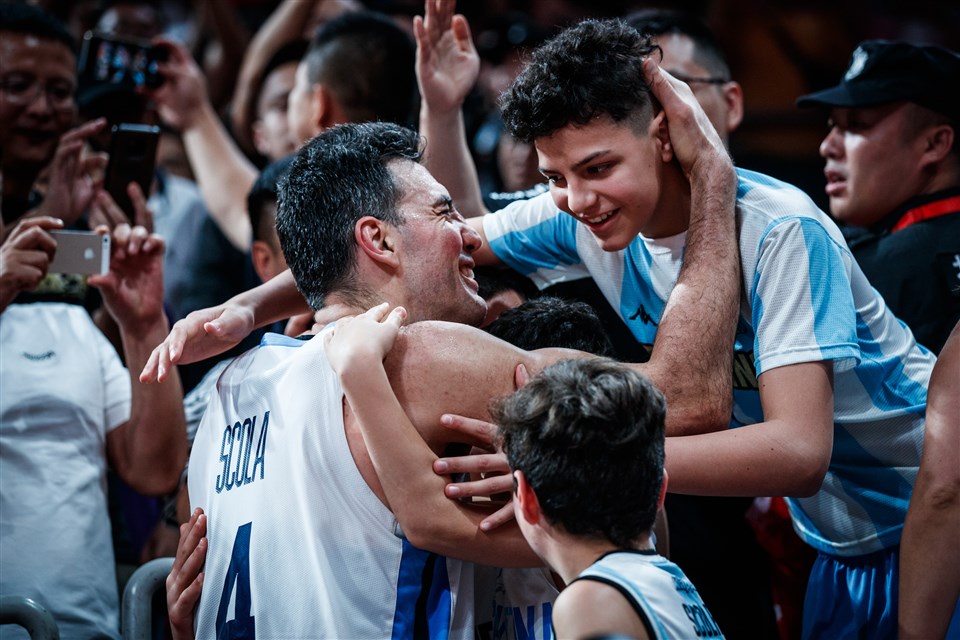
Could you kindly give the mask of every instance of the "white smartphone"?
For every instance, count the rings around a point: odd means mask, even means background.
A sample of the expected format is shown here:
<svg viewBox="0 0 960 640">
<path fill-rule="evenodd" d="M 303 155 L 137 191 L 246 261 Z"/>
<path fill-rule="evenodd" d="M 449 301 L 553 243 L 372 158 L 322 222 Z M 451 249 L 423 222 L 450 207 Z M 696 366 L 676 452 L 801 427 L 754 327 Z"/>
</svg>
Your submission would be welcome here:
<svg viewBox="0 0 960 640">
<path fill-rule="evenodd" d="M 98 274 L 103 275 L 109 272 L 111 240 L 109 234 L 101 234 L 90 231 L 49 231 L 58 244 L 52 260 L 49 265 L 48 272 L 55 273 L 90 275 Z"/>
</svg>

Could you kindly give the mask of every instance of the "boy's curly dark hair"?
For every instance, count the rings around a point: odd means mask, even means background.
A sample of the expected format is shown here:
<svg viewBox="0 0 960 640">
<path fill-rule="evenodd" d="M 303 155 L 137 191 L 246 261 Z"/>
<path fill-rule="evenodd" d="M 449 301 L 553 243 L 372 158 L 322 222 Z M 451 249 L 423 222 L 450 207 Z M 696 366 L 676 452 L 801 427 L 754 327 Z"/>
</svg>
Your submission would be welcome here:
<svg viewBox="0 0 960 640">
<path fill-rule="evenodd" d="M 524 70 L 501 97 L 501 107 L 505 128 L 516 138 L 527 143 L 549 135 L 569 124 L 584 125 L 596 117 L 605 115 L 617 122 L 629 120 L 639 128 L 647 123 L 658 106 L 647 85 L 641 67 L 644 59 L 660 48 L 623 21 L 612 20 L 586 20 L 562 32 L 534 51 Z"/>
</svg>

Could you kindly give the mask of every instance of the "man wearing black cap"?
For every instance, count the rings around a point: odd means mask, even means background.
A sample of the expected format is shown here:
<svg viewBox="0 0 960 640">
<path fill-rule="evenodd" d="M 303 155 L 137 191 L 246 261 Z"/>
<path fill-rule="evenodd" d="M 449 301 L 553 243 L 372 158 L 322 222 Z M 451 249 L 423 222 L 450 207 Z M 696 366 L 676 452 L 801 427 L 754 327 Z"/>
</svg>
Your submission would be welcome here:
<svg viewBox="0 0 960 640">
<path fill-rule="evenodd" d="M 831 212 L 838 221 L 857 229 L 845 229 L 845 236 L 860 266 L 892 311 L 912 329 L 919 343 L 938 353 L 960 316 L 960 149 L 957 142 L 957 123 L 960 116 L 960 92 L 954 87 L 960 75 L 960 54 L 938 47 L 870 39 L 860 44 L 854 52 L 845 75 L 837 86 L 799 98 L 798 105 L 830 108 L 829 131 L 821 146 Z"/>
</svg>

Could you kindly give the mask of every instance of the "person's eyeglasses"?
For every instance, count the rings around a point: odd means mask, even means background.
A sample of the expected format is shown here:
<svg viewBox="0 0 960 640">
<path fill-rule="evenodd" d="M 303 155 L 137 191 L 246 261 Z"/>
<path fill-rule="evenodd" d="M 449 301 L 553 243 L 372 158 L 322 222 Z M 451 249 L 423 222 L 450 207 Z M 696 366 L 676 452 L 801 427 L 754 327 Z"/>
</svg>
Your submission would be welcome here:
<svg viewBox="0 0 960 640">
<path fill-rule="evenodd" d="M 668 72 L 677 79 L 688 84 L 704 84 L 721 85 L 729 82 L 729 78 L 719 77 L 696 77 L 688 76 L 684 74 L 672 71 Z"/>
<path fill-rule="evenodd" d="M 41 91 L 45 93 L 49 104 L 53 109 L 62 110 L 71 109 L 74 105 L 75 86 L 70 81 L 54 79 L 43 83 L 34 77 L 27 75 L 10 75 L 0 79 L 0 91 L 8 103 L 20 106 L 29 105 L 40 95 Z"/>
</svg>

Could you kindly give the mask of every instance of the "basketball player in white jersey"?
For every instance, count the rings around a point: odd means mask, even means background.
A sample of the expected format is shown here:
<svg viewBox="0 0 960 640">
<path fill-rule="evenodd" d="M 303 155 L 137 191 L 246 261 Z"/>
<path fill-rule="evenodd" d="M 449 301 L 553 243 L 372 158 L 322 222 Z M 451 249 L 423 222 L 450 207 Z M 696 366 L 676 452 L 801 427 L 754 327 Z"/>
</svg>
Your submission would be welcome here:
<svg viewBox="0 0 960 640">
<path fill-rule="evenodd" d="M 456 435 L 440 425 L 440 414 L 451 411 L 486 418 L 488 399 L 512 392 L 514 367 L 521 362 L 534 372 L 560 354 L 522 352 L 466 326 L 480 322 L 485 308 L 471 275 L 477 238 L 455 210 L 445 191 L 418 162 L 418 141 L 414 133 L 388 124 L 337 127 L 310 142 L 299 154 L 281 195 L 278 232 L 297 285 L 314 309 L 322 307 L 333 316 L 354 314 L 380 299 L 406 306 L 412 320 L 443 318 L 465 324 L 422 323 L 405 330 L 385 363 L 400 400 L 429 449 L 423 458 L 409 459 L 390 449 L 372 459 L 317 339 L 298 347 L 286 341 L 271 341 L 227 370 L 192 457 L 189 486 L 192 502 L 210 514 L 204 591 L 198 612 L 197 631 L 201 637 L 384 636 L 425 633 L 467 635 L 455 567 L 408 550 L 410 545 L 446 555 L 501 565 L 537 562 L 515 527 L 481 532 L 483 514 L 443 497 L 444 479 L 433 475 L 430 463 Z M 654 351 L 652 374 L 669 382 L 672 363 L 697 358 L 716 367 L 712 379 L 730 378 L 730 360 L 705 356 L 704 336 L 677 338 L 692 315 L 715 327 L 722 311 L 702 304 L 702 291 L 730 288 L 734 269 L 717 268 L 733 260 L 724 238 L 732 236 L 733 167 L 692 97 L 663 83 L 665 109 L 684 123 L 677 133 L 678 156 L 696 163 L 693 216 L 706 241 L 687 255 L 687 287 L 678 287 L 673 327 L 668 313 L 662 321 L 663 349 Z M 239 319 L 236 302 L 222 318 L 223 307 L 193 315 L 156 350 L 144 378 L 169 369 L 172 352 L 182 358 L 186 339 L 219 329 L 205 321 Z M 677 407 L 712 408 L 723 422 L 730 409 L 678 391 Z M 170 579 L 174 603 L 196 575 L 185 571 Z M 188 344 L 187 359 L 215 351 L 203 342 Z M 283 302 L 270 311 L 281 315 L 291 307 Z"/>
</svg>

